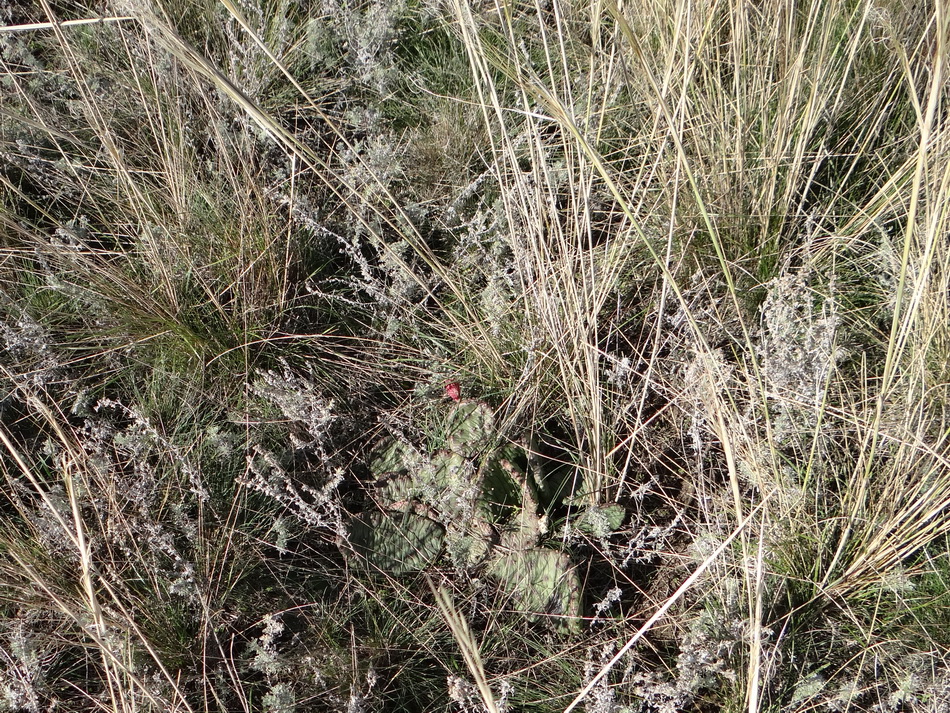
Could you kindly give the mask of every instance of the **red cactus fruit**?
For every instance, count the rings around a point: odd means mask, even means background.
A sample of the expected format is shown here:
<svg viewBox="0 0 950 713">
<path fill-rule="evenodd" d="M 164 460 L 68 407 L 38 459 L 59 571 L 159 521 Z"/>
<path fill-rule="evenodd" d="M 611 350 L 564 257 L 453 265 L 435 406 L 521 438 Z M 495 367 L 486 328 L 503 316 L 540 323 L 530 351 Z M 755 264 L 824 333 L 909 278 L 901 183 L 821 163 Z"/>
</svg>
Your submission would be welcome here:
<svg viewBox="0 0 950 713">
<path fill-rule="evenodd" d="M 445 387 L 445 392 L 448 397 L 457 402 L 459 402 L 461 397 L 460 384 L 457 382 L 448 382 Z"/>
</svg>

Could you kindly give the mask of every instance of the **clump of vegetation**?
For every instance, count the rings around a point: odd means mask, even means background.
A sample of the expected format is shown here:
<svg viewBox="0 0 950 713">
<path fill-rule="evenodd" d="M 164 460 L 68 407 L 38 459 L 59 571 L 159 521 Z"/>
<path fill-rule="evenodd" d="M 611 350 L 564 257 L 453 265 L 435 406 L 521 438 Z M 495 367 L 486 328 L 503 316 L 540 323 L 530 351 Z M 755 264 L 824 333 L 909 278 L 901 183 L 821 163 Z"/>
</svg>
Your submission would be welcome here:
<svg viewBox="0 0 950 713">
<path fill-rule="evenodd" d="M 540 512 L 535 482 L 544 480 L 542 472 L 525 472 L 529 462 L 524 447 L 509 442 L 499 446 L 489 405 L 475 401 L 462 401 L 454 406 L 445 421 L 444 449 L 424 454 L 410 444 L 388 437 L 376 450 L 370 464 L 379 485 L 372 494 L 380 510 L 355 517 L 349 539 L 358 554 L 375 568 L 398 574 L 422 570 L 433 564 L 444 545 L 456 570 L 474 570 L 486 562 L 486 569 L 518 608 L 536 615 L 547 611 L 565 618 L 561 624 L 576 627 L 580 601 L 580 581 L 567 553 L 537 545 L 549 531 L 549 516 Z M 574 526 L 589 533 L 598 528 L 604 538 L 620 528 L 625 510 L 616 505 L 590 507 L 574 520 Z M 557 500 L 545 503 L 549 511 L 562 503 Z"/>
<path fill-rule="evenodd" d="M 695 711 L 937 711 L 947 708 L 950 449 L 945 421 L 950 379 L 950 135 L 947 121 L 950 21 L 945 6 L 873 0 L 741 3 L 476 3 L 464 0 L 36 2 L 0 3 L 0 635 L 0 712 L 81 711 L 546 711 L 604 713 Z"/>
</svg>

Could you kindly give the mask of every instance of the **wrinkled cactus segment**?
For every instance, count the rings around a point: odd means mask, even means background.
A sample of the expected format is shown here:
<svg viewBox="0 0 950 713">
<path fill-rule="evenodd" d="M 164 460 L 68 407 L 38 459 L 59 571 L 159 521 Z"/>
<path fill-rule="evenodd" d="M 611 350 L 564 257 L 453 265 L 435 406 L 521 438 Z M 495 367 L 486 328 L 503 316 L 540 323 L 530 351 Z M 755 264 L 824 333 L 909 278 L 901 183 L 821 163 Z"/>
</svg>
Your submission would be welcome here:
<svg viewBox="0 0 950 713">
<path fill-rule="evenodd" d="M 601 538 L 607 537 L 621 528 L 625 515 L 625 510 L 621 505 L 615 504 L 594 506 L 588 508 L 579 515 L 573 524 L 576 529 L 586 534 Z"/>
<path fill-rule="evenodd" d="M 372 569 L 399 575 L 423 570 L 437 558 L 442 548 L 445 532 L 442 526 L 430 519 L 414 512 L 376 512 L 352 519 L 350 531 L 350 542 L 358 556 Z"/>
<path fill-rule="evenodd" d="M 405 473 L 412 469 L 421 459 L 420 454 L 410 445 L 394 438 L 386 438 L 374 449 L 370 461 L 370 468 L 374 475 L 378 478 L 391 473 Z"/>
<path fill-rule="evenodd" d="M 472 457 L 490 447 L 494 429 L 494 419 L 491 411 L 487 404 L 473 401 L 463 401 L 457 405 L 451 414 L 447 426 L 447 440 L 449 449 L 465 457 Z"/>
<path fill-rule="evenodd" d="M 525 481 L 524 469 L 518 464 L 521 459 L 520 449 L 515 446 L 507 446 L 498 450 L 483 466 L 482 501 L 485 507 L 485 516 L 497 521 L 508 519 L 522 503 L 521 483 Z"/>
<path fill-rule="evenodd" d="M 508 522 L 501 539 L 502 546 L 511 550 L 522 551 L 532 548 L 538 541 L 539 537 L 547 533 L 547 518 L 537 514 L 537 504 L 529 487 L 524 483 L 521 492 L 521 506 Z"/>
<path fill-rule="evenodd" d="M 510 597 L 512 606 L 536 618 L 545 614 L 558 616 L 556 628 L 566 631 L 575 631 L 579 628 L 580 594 L 580 583 L 578 575 L 567 554 L 554 550 L 533 548 L 522 551 L 513 551 L 498 555 L 490 564 L 490 573 L 498 582 L 500 589 Z"/>
<path fill-rule="evenodd" d="M 407 510 L 412 508 L 412 499 L 417 492 L 412 477 L 408 475 L 389 476 L 379 487 L 376 495 L 378 504 L 386 509 L 395 510 Z"/>
<path fill-rule="evenodd" d="M 474 475 L 472 466 L 466 458 L 456 452 L 450 451 L 442 451 L 433 455 L 428 466 L 420 470 L 420 474 L 434 489 L 456 489 L 459 485 L 470 482 Z"/>
<path fill-rule="evenodd" d="M 493 543 L 493 531 L 491 525 L 486 521 L 475 518 L 468 523 L 449 524 L 446 540 L 446 548 L 452 561 L 458 565 L 465 567 L 475 566 L 482 562 L 491 552 Z"/>
</svg>

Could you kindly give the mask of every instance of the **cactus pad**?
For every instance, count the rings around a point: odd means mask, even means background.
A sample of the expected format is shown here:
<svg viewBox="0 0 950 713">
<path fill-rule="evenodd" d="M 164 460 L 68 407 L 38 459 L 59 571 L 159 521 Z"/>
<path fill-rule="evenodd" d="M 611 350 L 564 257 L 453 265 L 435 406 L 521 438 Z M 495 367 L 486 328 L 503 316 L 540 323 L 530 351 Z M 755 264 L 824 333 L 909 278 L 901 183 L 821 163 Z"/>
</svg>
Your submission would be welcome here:
<svg viewBox="0 0 950 713">
<path fill-rule="evenodd" d="M 471 457 L 490 446 L 494 429 L 493 416 L 491 410 L 486 404 L 473 401 L 465 401 L 458 404 L 450 416 L 447 427 L 448 443 L 449 449 L 465 457 Z"/>
<path fill-rule="evenodd" d="M 352 519 L 350 531 L 350 542 L 357 554 L 371 568 L 398 575 L 421 570 L 434 561 L 441 551 L 445 533 L 443 527 L 429 518 L 412 512 L 376 512 Z"/>
<path fill-rule="evenodd" d="M 486 562 L 488 574 L 498 582 L 500 590 L 508 595 L 512 606 L 533 616 L 556 615 L 560 630 L 577 628 L 580 603 L 580 579 L 565 552 L 537 547 L 539 542 L 548 532 L 548 520 L 540 506 L 560 503 L 578 494 L 577 471 L 569 462 L 551 472 L 532 464 L 531 454 L 522 445 L 502 440 L 496 432 L 492 409 L 483 402 L 467 400 L 452 404 L 441 435 L 419 448 L 396 436 L 383 439 L 368 459 L 376 482 L 369 494 L 380 510 L 351 519 L 349 554 L 355 553 L 364 566 L 396 575 L 422 570 L 432 564 L 443 551 L 456 567 L 471 568 Z M 580 510 L 572 523 L 577 529 L 600 537 L 618 529 L 625 514 L 621 506 L 611 505 Z"/>
<path fill-rule="evenodd" d="M 525 473 L 518 463 L 522 450 L 514 446 L 507 446 L 498 450 L 483 466 L 482 500 L 487 516 L 500 520 L 511 516 L 513 512 L 522 502 L 521 483 L 525 482 Z"/>
<path fill-rule="evenodd" d="M 490 565 L 489 572 L 498 582 L 501 589 L 510 596 L 513 606 L 534 616 L 547 614 L 565 617 L 558 626 L 562 629 L 575 629 L 579 624 L 578 616 L 580 605 L 580 583 L 578 575 L 567 554 L 554 550 L 533 548 L 526 550 L 499 554 Z"/>
<path fill-rule="evenodd" d="M 403 473 L 407 472 L 417 465 L 421 457 L 414 447 L 402 441 L 390 437 L 383 440 L 373 451 L 370 461 L 370 468 L 373 474 L 378 478 L 390 473 Z"/>
<path fill-rule="evenodd" d="M 456 452 L 446 451 L 440 451 L 433 455 L 430 462 L 431 470 L 421 469 L 420 474 L 427 474 L 430 479 L 431 487 L 438 489 L 458 489 L 461 484 L 470 480 L 473 476 L 471 467 L 466 459 Z"/>
<path fill-rule="evenodd" d="M 620 529 L 626 512 L 622 505 L 615 504 L 593 506 L 580 513 L 573 525 L 577 530 L 599 538 L 606 537 Z"/>
<path fill-rule="evenodd" d="M 394 475 L 383 482 L 377 489 L 377 499 L 380 506 L 393 510 L 409 510 L 412 505 L 411 500 L 415 494 L 416 489 L 412 478 L 408 475 Z"/>
</svg>

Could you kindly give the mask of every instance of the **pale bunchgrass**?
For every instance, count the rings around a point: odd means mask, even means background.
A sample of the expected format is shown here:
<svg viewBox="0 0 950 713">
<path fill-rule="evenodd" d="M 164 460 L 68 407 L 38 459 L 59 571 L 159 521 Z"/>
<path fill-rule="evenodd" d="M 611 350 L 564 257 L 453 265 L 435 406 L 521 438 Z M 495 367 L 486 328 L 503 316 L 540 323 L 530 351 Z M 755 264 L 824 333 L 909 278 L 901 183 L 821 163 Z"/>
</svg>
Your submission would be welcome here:
<svg viewBox="0 0 950 713">
<path fill-rule="evenodd" d="M 610 290 L 611 258 L 624 265 L 632 243 L 642 244 L 691 329 L 685 340 L 698 352 L 691 375 L 700 380 L 698 408 L 724 458 L 735 519 L 744 521 L 749 494 L 778 495 L 762 515 L 756 538 L 742 534 L 740 550 L 749 621 L 746 707 L 757 711 L 762 703 L 766 655 L 762 637 L 767 624 L 770 534 L 774 522 L 802 522 L 809 497 L 788 480 L 787 456 L 771 429 L 776 409 L 805 409 L 814 425 L 805 482 L 814 487 L 825 430 L 846 431 L 861 444 L 852 454 L 854 471 L 840 474 L 847 484 L 835 500 L 846 514 L 841 527 L 826 510 L 813 514 L 818 531 L 798 536 L 832 550 L 813 552 L 815 597 L 849 598 L 945 534 L 943 479 L 925 463 L 940 471 L 943 448 L 930 437 L 885 435 L 882 419 L 898 372 L 926 378 L 919 356 L 914 367 L 897 368 L 919 317 L 915 307 L 903 307 L 911 273 L 941 282 L 939 234 L 944 224 L 935 214 L 921 236 L 916 216 L 923 191 L 941 206 L 946 199 L 945 164 L 933 126 L 935 106 L 941 101 L 946 20 L 937 9 L 933 72 L 925 80 L 914 76 L 900 49 L 889 70 L 912 85 L 926 81 L 910 94 L 919 133 L 908 146 L 909 158 L 889 164 L 884 178 L 908 208 L 890 330 L 878 380 L 866 393 L 842 400 L 835 360 L 846 358 L 838 346 L 803 356 L 824 361 L 825 379 L 803 404 L 782 404 L 791 394 L 779 392 L 761 368 L 750 303 L 741 290 L 768 288 L 770 278 L 794 268 L 804 273 L 825 267 L 829 254 L 845 254 L 874 224 L 849 217 L 836 227 L 840 207 L 853 202 L 863 186 L 851 180 L 862 154 L 835 156 L 826 126 L 839 112 L 855 110 L 846 103 L 851 73 L 883 61 L 873 44 L 892 40 L 877 8 L 819 4 L 796 18 L 777 7 L 752 14 L 739 4 L 701 10 L 681 4 L 655 8 L 669 20 L 611 7 L 616 65 L 592 65 L 597 71 L 631 62 L 622 80 L 592 73 L 588 83 L 608 96 L 612 84 L 624 82 L 633 97 L 640 93 L 658 106 L 653 132 L 637 136 L 652 163 L 640 171 L 618 171 L 595 149 L 608 112 L 591 94 L 579 95 L 571 82 L 587 72 L 555 8 L 553 39 L 543 38 L 536 66 L 524 66 L 529 55 L 516 37 L 511 13 L 478 17 L 465 2 L 453 6 L 480 88 L 488 123 L 519 128 L 497 131 L 496 165 L 520 166 L 516 145 L 540 146 L 538 127 L 551 122 L 563 131 L 564 155 L 579 162 L 570 175 L 600 179 L 628 222 L 603 251 L 602 273 L 576 266 L 567 271 L 572 284 L 565 289 L 555 276 L 530 285 L 537 293 L 552 284 L 554 297 L 540 300 L 549 310 L 553 303 L 577 310 L 567 324 L 550 329 L 562 350 L 559 384 L 566 388 L 567 408 L 582 403 L 587 433 L 618 432 L 597 422 L 600 410 L 582 397 L 584 382 L 601 394 L 599 380 L 564 378 L 585 365 L 584 352 L 596 348 L 589 337 L 565 340 L 603 307 L 587 276 L 596 273 Z M 710 331 L 685 298 L 686 281 L 657 234 L 649 236 L 640 205 L 626 197 L 646 194 L 640 185 L 624 183 L 650 169 L 661 177 L 671 237 L 691 213 L 712 250 L 710 256 L 726 291 L 716 315 L 732 319 L 731 351 L 745 355 L 732 367 L 711 349 Z M 515 182 L 507 208 L 513 231 L 540 251 L 550 245 L 562 246 L 565 221 L 583 249 L 584 229 L 560 215 L 549 219 L 530 202 L 553 207 L 555 191 L 532 173 L 528 190 Z M 520 114 L 505 113 L 494 78 L 499 70 L 520 93 Z M 877 142 L 880 123 L 862 120 L 849 128 L 854 146 Z M 900 388 L 898 414 L 908 408 L 930 425 L 934 417 L 921 390 L 913 408 L 904 399 L 906 384 Z M 867 186 L 861 199 L 871 201 L 876 220 L 894 208 L 875 186 Z M 875 452 L 880 441 L 895 439 L 896 462 Z M 800 243 L 781 242 L 795 223 L 806 226 Z M 873 107 L 893 101 L 890 87 L 870 96 Z M 831 169 L 840 186 L 820 185 L 816 176 Z M 929 326 L 919 343 L 929 349 L 937 338 Z M 583 182 L 572 189 L 569 201 L 588 195 Z M 918 282 L 915 295 L 943 295 Z M 665 24 L 673 30 L 668 37 L 650 30 Z M 722 31 L 733 39 L 725 46 L 714 39 Z M 535 166 L 544 165 L 538 150 L 529 158 Z M 566 253 L 576 260 L 586 253 L 577 248 Z M 878 33 L 869 50 L 862 38 Z M 758 134 L 755 153 L 745 143 Z M 669 338 L 658 327 L 656 339 Z M 721 75 L 730 66 L 731 82 Z M 590 47 L 603 40 L 593 34 Z"/>
</svg>

